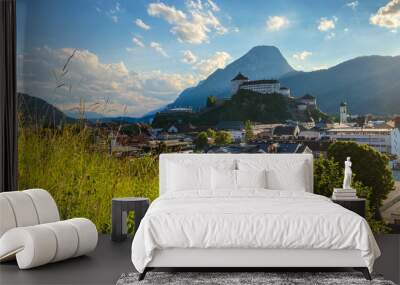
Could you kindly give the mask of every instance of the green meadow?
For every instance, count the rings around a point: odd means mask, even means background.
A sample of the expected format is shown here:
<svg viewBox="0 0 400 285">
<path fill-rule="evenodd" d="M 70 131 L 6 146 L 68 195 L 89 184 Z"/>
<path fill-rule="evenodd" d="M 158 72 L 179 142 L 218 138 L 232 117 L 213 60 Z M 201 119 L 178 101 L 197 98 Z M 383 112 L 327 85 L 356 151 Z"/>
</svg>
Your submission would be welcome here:
<svg viewBox="0 0 400 285">
<path fill-rule="evenodd" d="M 62 218 L 85 217 L 91 219 L 96 225 L 100 232 L 111 232 L 111 201 L 113 197 L 140 196 L 155 199 L 158 195 L 158 159 L 152 155 L 139 158 L 117 158 L 109 154 L 107 146 L 95 143 L 95 139 L 92 128 L 79 128 L 71 126 L 60 129 L 47 129 L 31 127 L 20 127 L 18 141 L 19 163 L 19 189 L 36 188 L 42 188 L 48 190 L 56 201 Z"/>
</svg>

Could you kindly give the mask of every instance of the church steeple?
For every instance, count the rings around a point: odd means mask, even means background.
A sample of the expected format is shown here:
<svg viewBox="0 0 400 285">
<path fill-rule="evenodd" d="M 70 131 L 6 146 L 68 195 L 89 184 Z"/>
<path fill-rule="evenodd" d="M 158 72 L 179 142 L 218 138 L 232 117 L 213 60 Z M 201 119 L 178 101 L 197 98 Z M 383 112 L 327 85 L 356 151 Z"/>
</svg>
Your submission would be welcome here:
<svg viewBox="0 0 400 285">
<path fill-rule="evenodd" d="M 346 124 L 347 122 L 348 114 L 348 110 L 347 103 L 345 102 L 341 102 L 340 107 L 340 124 Z"/>
</svg>

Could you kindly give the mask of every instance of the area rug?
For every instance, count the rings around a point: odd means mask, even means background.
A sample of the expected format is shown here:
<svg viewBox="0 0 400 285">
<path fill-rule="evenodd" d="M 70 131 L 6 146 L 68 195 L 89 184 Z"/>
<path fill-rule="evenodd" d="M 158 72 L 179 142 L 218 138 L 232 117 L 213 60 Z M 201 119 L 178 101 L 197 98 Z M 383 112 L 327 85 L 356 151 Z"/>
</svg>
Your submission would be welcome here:
<svg viewBox="0 0 400 285">
<path fill-rule="evenodd" d="M 138 273 L 134 273 L 122 274 L 116 285 L 139 285 L 153 284 L 162 285 L 167 284 L 174 285 L 197 284 L 230 285 L 264 284 L 269 285 L 295 285 L 299 284 L 350 285 L 366 284 L 371 285 L 396 285 L 391 281 L 385 280 L 380 276 L 374 276 L 372 281 L 366 280 L 360 272 L 317 272 L 319 273 L 308 272 L 221 272 L 148 272 L 144 280 L 138 282 Z"/>
</svg>

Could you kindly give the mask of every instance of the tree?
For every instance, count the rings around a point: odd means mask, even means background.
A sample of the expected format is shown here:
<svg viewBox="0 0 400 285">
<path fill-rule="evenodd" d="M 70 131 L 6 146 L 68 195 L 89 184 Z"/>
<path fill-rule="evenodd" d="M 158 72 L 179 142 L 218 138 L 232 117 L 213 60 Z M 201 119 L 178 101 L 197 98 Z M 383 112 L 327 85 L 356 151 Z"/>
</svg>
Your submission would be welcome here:
<svg viewBox="0 0 400 285">
<path fill-rule="evenodd" d="M 207 107 L 212 107 L 216 105 L 217 100 L 215 96 L 208 96 L 207 99 Z"/>
<path fill-rule="evenodd" d="M 165 142 L 160 142 L 157 146 L 156 152 L 157 154 L 166 153 L 168 152 L 168 148 Z"/>
<path fill-rule="evenodd" d="M 342 179 L 343 175 L 338 163 L 331 159 L 322 158 L 314 160 L 314 193 L 328 197 L 332 197 L 332 192 L 334 188 L 341 188 Z"/>
<path fill-rule="evenodd" d="M 200 150 L 204 150 L 208 145 L 208 136 L 206 132 L 200 132 L 197 137 L 195 141 L 195 143 L 196 149 Z"/>
<path fill-rule="evenodd" d="M 206 131 L 209 138 L 215 139 L 216 135 L 216 131 L 212 130 L 214 129 L 208 128 L 210 129 L 206 129 L 208 130 Z"/>
<path fill-rule="evenodd" d="M 328 157 L 332 159 L 340 165 L 341 167 L 347 156 L 351 156 L 353 163 L 352 167 L 355 182 L 360 182 L 365 186 L 370 188 L 370 193 L 367 193 L 367 197 L 370 209 L 374 212 L 373 218 L 377 220 L 381 220 L 379 208 L 389 192 L 394 190 L 394 181 L 389 164 L 389 158 L 385 155 L 377 151 L 373 148 L 367 145 L 363 145 L 352 142 L 336 142 L 329 147 L 328 152 Z"/>
<path fill-rule="evenodd" d="M 232 142 L 232 138 L 230 133 L 225 131 L 220 131 L 216 133 L 215 142 L 218 145 L 226 145 L 231 143 Z"/>
<path fill-rule="evenodd" d="M 334 188 L 341 188 L 343 180 L 343 170 L 339 164 L 332 158 L 327 159 L 327 158 L 322 157 L 314 160 L 314 193 L 328 197 L 332 197 L 332 192 Z M 374 233 L 386 233 L 390 231 L 390 228 L 382 221 L 378 220 L 374 217 L 375 209 L 372 205 L 370 198 L 372 192 L 371 187 L 365 186 L 361 181 L 353 180 L 352 186 L 357 192 L 357 196 L 362 198 L 366 198 L 367 201 L 366 206 L 366 218 L 371 228 Z M 355 175 L 353 172 L 353 179 Z"/>
<path fill-rule="evenodd" d="M 251 124 L 250 120 L 246 120 L 245 123 L 245 138 L 246 142 L 247 142 L 254 138 L 254 134 Z"/>
</svg>

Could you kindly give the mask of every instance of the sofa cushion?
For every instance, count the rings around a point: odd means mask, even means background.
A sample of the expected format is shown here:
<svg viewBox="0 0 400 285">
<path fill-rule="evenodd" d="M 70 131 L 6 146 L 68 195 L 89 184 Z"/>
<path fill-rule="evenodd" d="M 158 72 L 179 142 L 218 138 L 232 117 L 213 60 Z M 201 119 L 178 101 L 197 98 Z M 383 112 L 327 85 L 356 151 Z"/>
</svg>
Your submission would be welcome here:
<svg viewBox="0 0 400 285">
<path fill-rule="evenodd" d="M 22 191 L 14 191 L 12 192 L 6 192 L 0 193 L 0 195 L 6 199 L 11 207 L 12 208 L 16 225 L 18 227 L 30 226 L 39 224 L 38 215 L 33 201 L 30 196 Z"/>
<path fill-rule="evenodd" d="M 0 238 L 6 232 L 11 229 L 16 227 L 17 226 L 16 221 L 12 207 L 8 199 L 0 193 Z"/>
<path fill-rule="evenodd" d="M 39 220 L 39 224 L 55 222 L 60 220 L 60 218 L 57 206 L 53 198 L 50 193 L 45 190 L 41 189 L 29 189 L 22 192 L 28 194 L 32 200 L 34 204 Z"/>
</svg>

